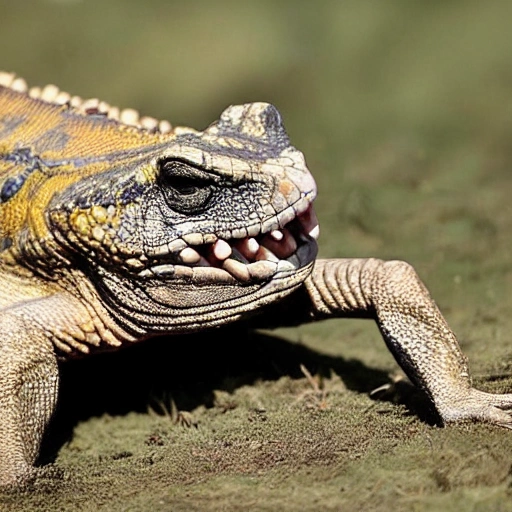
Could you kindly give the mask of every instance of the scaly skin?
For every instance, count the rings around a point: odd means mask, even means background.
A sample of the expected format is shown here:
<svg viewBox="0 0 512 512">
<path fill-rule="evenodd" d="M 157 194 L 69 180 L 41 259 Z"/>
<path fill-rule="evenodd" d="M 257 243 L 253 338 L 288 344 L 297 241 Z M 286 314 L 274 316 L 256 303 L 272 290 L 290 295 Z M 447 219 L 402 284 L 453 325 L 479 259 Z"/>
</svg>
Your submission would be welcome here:
<svg viewBox="0 0 512 512">
<path fill-rule="evenodd" d="M 489 395 L 472 388 L 466 361 L 453 334 L 416 274 L 406 262 L 371 260 L 316 260 L 318 227 L 312 207 L 317 188 L 300 152 L 291 146 L 276 108 L 262 102 L 227 108 L 216 123 L 201 132 L 167 125 L 93 100 L 84 102 L 52 87 L 27 91 L 24 81 L 0 72 L 0 414 L 0 486 L 20 485 L 32 478 L 42 436 L 53 412 L 58 394 L 58 361 L 129 344 L 157 334 L 178 334 L 243 320 L 258 325 L 289 325 L 333 317 L 354 316 L 375 318 L 388 347 L 406 373 L 429 396 L 443 421 L 480 420 L 511 428 L 512 395 Z"/>
</svg>

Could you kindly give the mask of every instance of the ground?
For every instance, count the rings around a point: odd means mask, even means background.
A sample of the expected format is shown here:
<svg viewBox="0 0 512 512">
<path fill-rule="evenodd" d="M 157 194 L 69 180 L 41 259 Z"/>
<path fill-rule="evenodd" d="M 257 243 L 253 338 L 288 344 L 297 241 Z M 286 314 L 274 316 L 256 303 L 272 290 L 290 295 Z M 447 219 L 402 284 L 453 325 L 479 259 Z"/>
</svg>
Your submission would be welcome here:
<svg viewBox="0 0 512 512">
<path fill-rule="evenodd" d="M 0 35 L 3 51 L 0 67 L 23 74 L 31 84 L 53 82 L 73 93 L 92 96 L 201 129 L 231 103 L 269 100 L 280 108 L 292 140 L 304 153 L 320 188 L 316 208 L 321 223 L 320 256 L 401 258 L 414 265 L 457 334 L 479 388 L 499 392 L 512 391 L 512 256 L 510 252 L 512 225 L 512 52 L 509 27 L 512 5 L 471 1 L 416 3 L 395 0 L 388 2 L 228 2 L 140 2 L 132 1 L 3 3 Z M 398 369 L 371 321 L 334 320 L 296 329 L 254 333 L 236 331 L 175 339 L 160 339 L 120 352 L 63 366 L 61 403 L 42 455 L 49 474 L 27 492 L 0 494 L 2 510 L 188 511 L 403 510 L 512 510 L 512 432 L 475 424 L 439 428 L 422 397 L 402 381 L 389 393 L 372 398 L 370 391 L 393 380 Z"/>
</svg>

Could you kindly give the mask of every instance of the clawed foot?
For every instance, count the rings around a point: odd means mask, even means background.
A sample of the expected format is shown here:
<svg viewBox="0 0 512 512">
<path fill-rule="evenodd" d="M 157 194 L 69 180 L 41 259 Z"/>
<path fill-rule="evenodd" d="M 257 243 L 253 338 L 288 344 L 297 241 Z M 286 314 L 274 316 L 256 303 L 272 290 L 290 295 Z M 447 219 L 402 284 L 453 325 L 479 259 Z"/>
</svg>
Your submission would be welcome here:
<svg viewBox="0 0 512 512">
<path fill-rule="evenodd" d="M 493 394 L 484 392 L 474 389 L 469 389 L 464 396 L 460 396 L 446 404 L 437 405 L 437 408 L 444 423 L 448 423 L 467 420 L 480 421 L 486 422 L 512 430 L 512 394 Z"/>
</svg>

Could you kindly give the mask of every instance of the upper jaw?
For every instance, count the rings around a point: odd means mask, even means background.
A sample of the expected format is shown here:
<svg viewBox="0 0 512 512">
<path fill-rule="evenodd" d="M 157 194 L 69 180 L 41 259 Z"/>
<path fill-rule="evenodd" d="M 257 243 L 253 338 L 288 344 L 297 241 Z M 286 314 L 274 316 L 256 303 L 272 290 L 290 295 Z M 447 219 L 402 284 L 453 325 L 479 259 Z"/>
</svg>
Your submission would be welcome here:
<svg viewBox="0 0 512 512">
<path fill-rule="evenodd" d="M 282 215 L 277 223 L 268 223 L 266 229 L 261 229 L 258 235 L 250 236 L 249 229 L 238 231 L 247 236 L 224 238 L 211 235 L 186 235 L 168 244 L 166 253 L 161 247 L 157 258 L 151 258 L 152 262 L 138 273 L 138 277 L 162 280 L 181 279 L 198 283 L 252 284 L 293 273 L 311 263 L 316 258 L 319 225 L 313 208 L 309 201 L 295 211 L 300 212 L 292 216 Z"/>
</svg>

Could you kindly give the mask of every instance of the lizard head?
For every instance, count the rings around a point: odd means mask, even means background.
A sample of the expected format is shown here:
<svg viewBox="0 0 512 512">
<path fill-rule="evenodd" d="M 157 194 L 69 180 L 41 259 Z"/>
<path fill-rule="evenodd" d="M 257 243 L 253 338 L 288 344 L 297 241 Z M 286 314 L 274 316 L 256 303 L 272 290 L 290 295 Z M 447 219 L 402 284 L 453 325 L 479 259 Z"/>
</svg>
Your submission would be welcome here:
<svg viewBox="0 0 512 512">
<path fill-rule="evenodd" d="M 90 262 L 101 289 L 119 309 L 123 309 L 140 324 L 146 322 L 155 329 L 155 317 L 162 317 L 162 329 L 169 324 L 169 315 L 184 324 L 183 330 L 189 330 L 190 322 L 215 325 L 216 319 L 239 315 L 244 303 L 253 307 L 276 300 L 302 283 L 310 271 L 317 252 L 318 225 L 312 206 L 316 193 L 316 185 L 306 166 L 303 154 L 291 145 L 276 108 L 265 102 L 228 107 L 216 122 L 203 131 L 177 128 L 136 153 L 127 161 L 113 161 L 108 170 L 82 178 L 52 199 L 49 218 L 55 227 L 60 241 Z"/>
<path fill-rule="evenodd" d="M 179 156 L 169 153 L 159 161 L 159 178 L 152 205 L 146 204 L 146 208 L 158 209 L 149 214 L 154 218 L 163 211 L 158 227 L 145 235 L 146 256 L 156 259 L 156 265 L 151 265 L 138 274 L 143 277 L 167 276 L 198 282 L 204 282 L 248 284 L 267 281 L 281 274 L 290 273 L 311 263 L 316 255 L 316 239 L 318 235 L 318 225 L 312 206 L 316 191 L 315 183 L 307 168 L 302 154 L 290 145 L 278 112 L 273 106 L 261 103 L 229 107 L 217 122 L 201 133 L 190 132 L 181 136 Z"/>
</svg>

